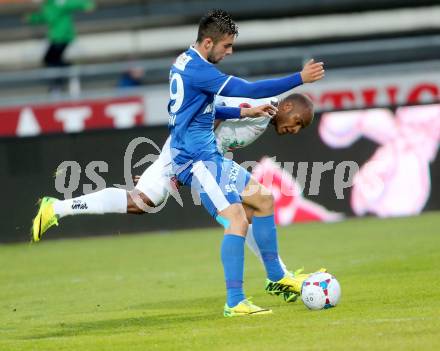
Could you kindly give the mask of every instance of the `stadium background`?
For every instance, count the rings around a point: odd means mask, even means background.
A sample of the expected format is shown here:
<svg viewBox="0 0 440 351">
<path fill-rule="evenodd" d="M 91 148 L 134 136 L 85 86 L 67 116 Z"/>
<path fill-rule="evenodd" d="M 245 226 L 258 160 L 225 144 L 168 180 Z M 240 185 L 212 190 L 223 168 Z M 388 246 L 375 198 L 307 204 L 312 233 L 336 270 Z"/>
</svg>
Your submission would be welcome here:
<svg viewBox="0 0 440 351">
<path fill-rule="evenodd" d="M 335 149 L 323 141 L 319 130 L 323 115 L 333 112 L 379 108 L 394 112 L 403 106 L 431 105 L 429 128 L 437 150 L 439 138 L 440 101 L 440 7 L 437 1 L 357 1 L 353 0 L 313 1 L 253 1 L 252 5 L 243 1 L 142 1 L 116 0 L 96 1 L 96 11 L 76 16 L 78 38 L 67 51 L 67 59 L 73 63 L 70 67 L 59 69 L 42 68 L 40 63 L 46 46 L 44 27 L 30 27 L 22 21 L 23 15 L 37 8 L 37 4 L 27 1 L 3 1 L 0 6 L 0 176 L 4 199 L 0 205 L 1 227 L 0 242 L 26 241 L 37 198 L 43 194 L 61 197 L 55 188 L 54 173 L 61 161 L 76 160 L 84 170 L 90 161 L 103 160 L 109 164 L 108 173 L 101 173 L 109 185 L 123 183 L 123 155 L 128 144 L 134 137 L 147 136 L 160 145 L 167 137 L 166 112 L 168 69 L 174 58 L 194 40 L 197 20 L 207 9 L 220 7 L 230 11 L 241 27 L 233 56 L 220 65 L 224 71 L 252 79 L 283 74 L 299 70 L 303 62 L 311 57 L 325 62 L 327 73 L 325 80 L 299 89 L 310 94 L 315 103 L 317 114 L 314 125 L 297 136 L 279 138 L 271 130 L 249 148 L 236 153 L 237 160 L 260 160 L 264 155 L 276 156 L 277 161 L 328 162 L 355 161 L 362 165 L 371 157 L 379 146 L 367 136 L 343 148 Z M 171 199 L 159 214 L 140 216 L 95 216 L 64 219 L 62 227 L 48 233 L 48 238 L 202 227 L 215 225 L 200 206 L 192 206 L 189 191 L 183 190 L 184 208 Z M 355 215 L 350 203 L 351 189 L 344 190 L 345 199 L 337 199 L 334 190 L 334 172 L 323 173 L 319 195 L 308 196 L 309 180 L 304 190 L 305 197 L 329 210 L 349 216 Z M 440 165 L 435 155 L 420 168 L 432 181 L 427 200 L 421 208 L 425 211 L 440 210 Z M 143 72 L 141 86 L 129 88 L 117 87 L 118 81 L 123 74 L 133 69 Z M 58 76 L 65 78 L 65 88 L 48 93 L 48 84 Z M 82 185 L 91 182 L 82 174 L 80 188 L 74 195 L 82 194 Z M 426 120 L 425 112 L 417 111 L 412 118 Z M 138 149 L 137 160 L 150 149 Z M 412 187 L 402 186 L 401 192 L 411 191 Z M 143 169 L 134 169 L 133 174 L 140 174 Z"/>
</svg>

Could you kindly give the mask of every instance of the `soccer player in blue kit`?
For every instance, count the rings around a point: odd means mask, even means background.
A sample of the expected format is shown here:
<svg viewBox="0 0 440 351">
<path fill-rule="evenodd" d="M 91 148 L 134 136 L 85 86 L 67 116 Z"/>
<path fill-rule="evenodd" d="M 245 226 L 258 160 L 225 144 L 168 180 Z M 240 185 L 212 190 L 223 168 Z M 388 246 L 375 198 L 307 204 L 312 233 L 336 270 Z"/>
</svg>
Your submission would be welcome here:
<svg viewBox="0 0 440 351">
<path fill-rule="evenodd" d="M 205 208 L 224 228 L 224 236 L 221 249 L 221 257 L 226 281 L 227 299 L 224 309 L 224 317 L 272 313 L 272 311 L 255 305 L 246 298 L 243 291 L 244 251 L 244 244 L 248 226 L 244 205 L 249 207 L 254 211 L 252 221 L 255 240 L 260 250 L 267 274 L 266 291 L 272 294 L 290 292 L 300 295 L 301 285 L 307 275 L 297 276 L 285 274 L 279 262 L 277 236 L 274 218 L 273 198 L 269 191 L 251 177 L 247 171 L 234 162 L 223 157 L 218 151 L 213 130 L 215 108 L 214 101 L 215 95 L 255 98 L 264 98 L 278 95 L 305 83 L 313 82 L 324 77 L 323 62 L 316 63 L 312 60 L 306 63 L 302 71 L 279 79 L 261 80 L 253 83 L 220 72 L 214 65 L 232 53 L 232 47 L 239 30 L 229 14 L 221 10 L 212 10 L 200 20 L 196 44 L 177 58 L 170 71 L 169 125 L 171 137 L 171 153 L 173 161 L 173 170 L 178 180 L 183 184 L 195 188 L 199 194 Z M 239 117 L 231 115 L 231 119 Z"/>
</svg>

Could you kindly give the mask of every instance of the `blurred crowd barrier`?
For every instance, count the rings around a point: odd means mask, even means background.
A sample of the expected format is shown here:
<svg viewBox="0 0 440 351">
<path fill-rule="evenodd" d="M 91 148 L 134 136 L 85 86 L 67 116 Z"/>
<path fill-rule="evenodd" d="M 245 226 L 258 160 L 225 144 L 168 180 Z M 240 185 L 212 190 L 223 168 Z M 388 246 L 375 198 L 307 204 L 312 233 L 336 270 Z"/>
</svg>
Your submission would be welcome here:
<svg viewBox="0 0 440 351">
<path fill-rule="evenodd" d="M 0 105 L 10 106 L 30 102 L 60 102 L 76 100 L 91 96 L 112 97 L 118 95 L 124 76 L 134 69 L 142 69 L 143 75 L 136 84 L 142 86 L 165 83 L 168 78 L 168 70 L 176 55 L 194 42 L 198 18 L 211 7 L 223 7 L 233 14 L 240 26 L 240 34 L 236 42 L 236 53 L 219 67 L 231 74 L 247 77 L 281 74 L 300 69 L 303 62 L 312 57 L 325 62 L 328 73 L 335 69 L 371 67 L 364 75 L 374 74 L 377 65 L 389 65 L 382 72 L 395 70 L 394 66 L 421 63 L 414 70 L 437 71 L 440 48 L 440 5 L 435 0 L 389 0 L 385 1 L 327 0 L 286 2 L 282 0 L 267 1 L 257 0 L 250 7 L 248 2 L 227 0 L 220 1 L 174 0 L 165 2 L 156 0 L 98 0 L 93 12 L 75 14 L 77 37 L 67 48 L 64 57 L 67 67 L 43 68 L 43 59 L 48 45 L 45 26 L 37 27 L 27 25 L 24 19 L 26 15 L 37 10 L 41 1 L 23 1 L 0 5 Z M 402 72 L 413 69 L 408 66 L 397 68 Z M 51 89 L 55 80 L 58 89 Z"/>
</svg>

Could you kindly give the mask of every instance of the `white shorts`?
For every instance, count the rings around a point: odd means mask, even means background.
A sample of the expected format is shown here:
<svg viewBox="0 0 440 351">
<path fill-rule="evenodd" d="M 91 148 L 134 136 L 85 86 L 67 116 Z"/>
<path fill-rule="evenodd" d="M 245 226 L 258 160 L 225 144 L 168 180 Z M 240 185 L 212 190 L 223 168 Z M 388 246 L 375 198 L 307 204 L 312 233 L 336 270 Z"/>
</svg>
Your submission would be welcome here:
<svg viewBox="0 0 440 351">
<path fill-rule="evenodd" d="M 155 206 L 158 206 L 164 202 L 168 197 L 171 184 L 171 177 L 173 176 L 171 160 L 170 137 L 168 137 L 157 160 L 150 165 L 142 174 L 135 188 L 144 194 L 153 202 Z"/>
</svg>

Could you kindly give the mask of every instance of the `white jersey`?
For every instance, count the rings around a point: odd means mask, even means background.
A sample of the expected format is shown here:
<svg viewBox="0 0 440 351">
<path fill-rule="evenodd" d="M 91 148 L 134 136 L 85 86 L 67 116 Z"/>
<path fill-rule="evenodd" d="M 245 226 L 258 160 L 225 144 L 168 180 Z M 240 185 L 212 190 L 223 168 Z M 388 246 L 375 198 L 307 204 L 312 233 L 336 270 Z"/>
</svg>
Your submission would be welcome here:
<svg viewBox="0 0 440 351">
<path fill-rule="evenodd" d="M 217 146 L 219 152 L 223 154 L 230 151 L 248 146 L 261 136 L 267 128 L 271 118 L 265 117 L 261 117 L 255 118 L 245 117 L 238 119 L 230 119 L 221 122 L 215 131 Z M 265 104 L 277 104 L 278 98 L 254 99 L 231 97 L 226 97 L 218 96 L 214 104 L 231 107 L 256 107 Z"/>
<path fill-rule="evenodd" d="M 244 118 L 222 121 L 215 131 L 217 145 L 219 152 L 223 154 L 230 151 L 247 146 L 260 137 L 267 128 L 271 118 L 264 117 L 254 118 L 248 118 Z M 157 207 L 168 197 L 170 190 L 170 179 L 172 176 L 170 137 L 168 137 L 157 160 L 149 167 L 144 172 L 137 183 L 136 188 L 149 197 L 149 198 Z M 278 100 L 275 98 L 261 99 L 256 100 L 244 98 L 226 98 L 218 96 L 215 104 L 231 107 L 254 107 L 270 103 L 275 104 Z"/>
</svg>

